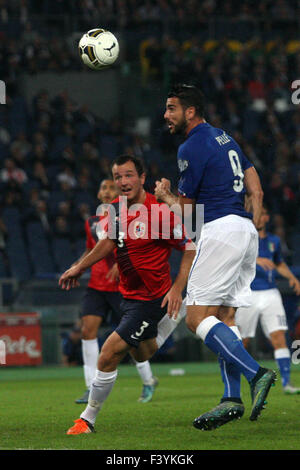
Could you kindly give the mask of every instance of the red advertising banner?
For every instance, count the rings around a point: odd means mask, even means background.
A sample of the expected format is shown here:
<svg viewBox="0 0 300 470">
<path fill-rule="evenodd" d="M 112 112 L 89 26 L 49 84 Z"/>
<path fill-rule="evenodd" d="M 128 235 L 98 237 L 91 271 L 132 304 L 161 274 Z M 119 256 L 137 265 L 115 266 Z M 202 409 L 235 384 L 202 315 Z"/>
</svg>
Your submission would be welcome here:
<svg viewBox="0 0 300 470">
<path fill-rule="evenodd" d="M 2 360 L 0 364 L 9 366 L 38 365 L 42 363 L 42 351 L 41 336 L 40 315 L 37 313 L 0 313 L 0 339 L 2 354 Z M 3 361 L 3 357 L 5 357 L 5 361 Z"/>
</svg>

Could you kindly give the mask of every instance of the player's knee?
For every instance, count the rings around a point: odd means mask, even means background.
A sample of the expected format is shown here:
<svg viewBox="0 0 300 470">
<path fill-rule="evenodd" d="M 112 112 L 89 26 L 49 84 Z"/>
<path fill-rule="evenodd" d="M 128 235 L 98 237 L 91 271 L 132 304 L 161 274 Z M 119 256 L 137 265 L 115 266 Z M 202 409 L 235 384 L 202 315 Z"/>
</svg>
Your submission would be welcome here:
<svg viewBox="0 0 300 470">
<path fill-rule="evenodd" d="M 271 341 L 274 348 L 275 349 L 281 348 L 285 348 L 286 347 L 286 343 L 285 334 L 283 330 L 280 330 L 273 332 L 270 336 Z"/>
<path fill-rule="evenodd" d="M 146 360 L 152 357 L 158 350 L 159 349 L 157 343 L 155 339 L 149 343 L 148 348 L 148 358 L 143 360 Z"/>
<path fill-rule="evenodd" d="M 130 350 L 130 354 L 136 362 L 143 362 L 150 359 L 157 351 L 159 348 L 156 341 L 156 338 L 152 338 L 147 340 L 140 343 L 138 348 L 132 347 Z"/>
<path fill-rule="evenodd" d="M 133 354 L 132 355 L 137 362 L 143 362 L 150 359 L 157 351 L 159 349 L 156 343 L 154 344 L 146 350 L 140 351 L 138 350 Z"/>
<path fill-rule="evenodd" d="M 82 339 L 87 340 L 89 340 L 97 338 L 97 336 L 98 328 L 90 325 L 83 324 L 81 328 L 81 331 Z"/>
<path fill-rule="evenodd" d="M 109 348 L 105 348 L 103 347 L 100 354 L 98 361 L 98 369 L 103 371 L 104 370 L 110 366 L 115 363 L 115 355 Z"/>
<path fill-rule="evenodd" d="M 194 333 L 196 332 L 196 329 L 198 325 L 196 325 L 195 320 L 192 315 L 187 314 L 186 317 L 185 321 L 188 328 L 189 329 Z"/>
<path fill-rule="evenodd" d="M 137 350 L 135 350 L 130 353 L 133 358 L 136 362 L 143 362 L 147 360 L 151 357 L 148 353 L 148 352 L 143 351 L 141 352 Z"/>
<path fill-rule="evenodd" d="M 104 370 L 107 368 L 113 367 L 113 370 L 119 364 L 122 359 L 126 354 L 127 350 L 119 346 L 119 344 L 114 343 L 111 341 L 106 341 L 102 347 L 99 358 L 98 362 L 98 366 L 99 370 Z"/>
</svg>

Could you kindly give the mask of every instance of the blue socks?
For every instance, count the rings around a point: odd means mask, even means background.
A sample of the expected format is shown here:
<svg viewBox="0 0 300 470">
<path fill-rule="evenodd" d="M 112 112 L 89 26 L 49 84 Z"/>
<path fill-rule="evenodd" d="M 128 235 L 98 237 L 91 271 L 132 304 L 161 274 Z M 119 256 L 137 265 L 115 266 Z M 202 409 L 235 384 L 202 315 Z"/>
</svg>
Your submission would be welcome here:
<svg viewBox="0 0 300 470">
<path fill-rule="evenodd" d="M 220 357 L 224 359 L 227 363 L 231 363 L 236 366 L 237 371 L 244 374 L 249 383 L 254 377 L 255 377 L 260 367 L 259 365 L 246 350 L 240 340 L 230 328 L 213 316 L 208 316 L 197 326 L 196 334 L 201 337 L 207 346 Z M 223 370 L 225 382 L 226 380 L 226 372 Z"/>
<path fill-rule="evenodd" d="M 279 349 L 274 350 L 274 356 L 278 366 L 280 373 L 281 377 L 282 385 L 284 388 L 290 381 L 290 371 L 291 357 L 290 352 L 288 348 L 283 348 Z"/>
<path fill-rule="evenodd" d="M 221 371 L 222 378 L 224 385 L 224 392 L 222 400 L 232 398 L 240 398 L 241 378 L 241 374 L 235 365 L 231 363 L 227 363 L 220 355 L 218 359 Z"/>
</svg>

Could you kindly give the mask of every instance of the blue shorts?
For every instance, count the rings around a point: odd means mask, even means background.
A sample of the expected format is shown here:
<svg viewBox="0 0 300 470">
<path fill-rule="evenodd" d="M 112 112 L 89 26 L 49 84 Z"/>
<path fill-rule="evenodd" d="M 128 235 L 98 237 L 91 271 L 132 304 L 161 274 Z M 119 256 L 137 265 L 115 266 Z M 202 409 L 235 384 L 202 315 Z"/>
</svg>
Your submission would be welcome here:
<svg viewBox="0 0 300 470">
<path fill-rule="evenodd" d="M 140 342 L 152 338 L 156 338 L 157 334 L 157 325 L 162 318 L 167 312 L 167 305 L 163 308 L 161 308 L 161 304 L 164 297 L 150 301 L 144 301 L 132 299 L 123 299 L 121 305 L 122 317 L 119 325 L 115 330 L 124 341 L 131 346 L 138 347 Z"/>
<path fill-rule="evenodd" d="M 111 315 L 109 322 L 117 325 L 120 321 L 122 314 L 120 306 L 121 302 L 123 298 L 119 292 L 115 292 L 99 291 L 95 289 L 88 287 L 83 298 L 82 302 L 81 313 L 81 317 L 88 315 L 92 315 L 100 317 L 107 321 L 110 313 Z"/>
</svg>

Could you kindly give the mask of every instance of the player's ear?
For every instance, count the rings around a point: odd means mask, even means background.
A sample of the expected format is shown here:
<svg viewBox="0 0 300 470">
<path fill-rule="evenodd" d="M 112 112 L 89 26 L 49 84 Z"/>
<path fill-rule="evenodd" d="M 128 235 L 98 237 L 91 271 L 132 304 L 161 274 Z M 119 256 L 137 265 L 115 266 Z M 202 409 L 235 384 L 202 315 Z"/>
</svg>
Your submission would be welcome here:
<svg viewBox="0 0 300 470">
<path fill-rule="evenodd" d="M 142 185 L 144 185 L 146 177 L 146 174 L 144 173 L 142 173 L 140 177 Z"/>
<path fill-rule="evenodd" d="M 196 114 L 196 110 L 194 106 L 191 106 L 186 109 L 186 118 L 188 119 L 192 119 L 194 118 Z"/>
</svg>

